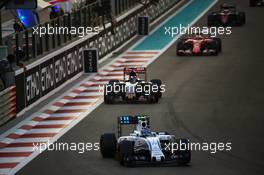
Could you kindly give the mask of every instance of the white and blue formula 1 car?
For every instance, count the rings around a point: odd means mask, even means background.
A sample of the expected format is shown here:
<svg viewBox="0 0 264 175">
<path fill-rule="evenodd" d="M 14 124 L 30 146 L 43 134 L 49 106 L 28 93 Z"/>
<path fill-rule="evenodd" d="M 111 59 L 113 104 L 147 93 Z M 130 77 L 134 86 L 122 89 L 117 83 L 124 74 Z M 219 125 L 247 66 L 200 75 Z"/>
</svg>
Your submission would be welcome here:
<svg viewBox="0 0 264 175">
<path fill-rule="evenodd" d="M 189 144 L 189 140 L 184 138 L 175 139 L 175 136 L 170 134 L 166 132 L 154 132 L 150 130 L 150 118 L 145 115 L 139 115 L 135 116 L 124 116 L 118 117 L 118 140 L 114 133 L 106 133 L 101 135 L 100 142 L 100 150 L 103 158 L 114 158 L 118 160 L 121 165 L 131 167 L 131 166 L 146 165 L 186 165 L 190 163 L 191 159 L 191 151 L 187 149 L 173 149 L 176 143 Z M 132 125 L 135 126 L 135 130 L 127 136 L 122 136 L 122 126 Z"/>
</svg>

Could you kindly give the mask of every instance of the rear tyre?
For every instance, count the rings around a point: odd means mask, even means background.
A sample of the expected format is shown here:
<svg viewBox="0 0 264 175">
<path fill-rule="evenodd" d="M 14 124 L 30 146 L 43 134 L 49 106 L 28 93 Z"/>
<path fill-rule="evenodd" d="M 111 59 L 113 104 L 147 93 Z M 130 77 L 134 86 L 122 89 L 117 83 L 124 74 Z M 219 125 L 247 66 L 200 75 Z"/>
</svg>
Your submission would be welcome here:
<svg viewBox="0 0 264 175">
<path fill-rule="evenodd" d="M 246 21 L 246 16 L 244 12 L 239 12 L 238 17 L 239 15 L 239 24 L 241 25 L 245 25 Z"/>
<path fill-rule="evenodd" d="M 255 7 L 256 5 L 256 4 L 255 0 L 250 0 L 250 5 L 251 7 Z"/>
<path fill-rule="evenodd" d="M 113 89 L 114 91 L 114 85 L 117 83 L 119 83 L 119 80 L 117 80 L 113 79 L 115 80 L 110 80 L 108 84 L 105 86 L 104 91 L 104 100 L 105 104 L 110 104 L 114 103 L 114 94 Z"/>
<path fill-rule="evenodd" d="M 161 88 L 160 88 L 162 84 L 162 81 L 159 79 L 152 79 L 151 81 L 153 85 L 157 85 L 159 88 L 158 92 L 156 94 L 157 98 L 161 98 L 162 97 Z"/>
<path fill-rule="evenodd" d="M 207 25 L 208 23 L 208 27 L 212 27 L 215 26 L 214 19 L 214 15 L 211 14 L 209 15 L 207 21 L 208 19 Z"/>
<path fill-rule="evenodd" d="M 107 94 L 107 88 L 112 88 L 110 86 L 112 85 L 107 85 L 104 90 L 104 100 L 105 104 L 112 104 L 114 101 L 114 97 L 112 92 L 111 92 Z"/>
<path fill-rule="evenodd" d="M 147 99 L 148 101 L 148 103 L 153 104 L 158 103 L 159 99 L 157 96 L 158 95 L 156 95 L 152 93 L 153 94 L 148 95 Z"/>
<path fill-rule="evenodd" d="M 176 52 L 177 56 L 182 56 L 182 53 L 179 52 L 179 50 L 185 50 L 184 45 L 182 40 L 180 40 L 177 44 Z"/>
<path fill-rule="evenodd" d="M 114 133 L 106 133 L 102 135 L 101 134 L 100 143 L 100 150 L 103 157 L 104 158 L 114 158 L 116 153 L 117 141 L 116 137 Z"/>
</svg>

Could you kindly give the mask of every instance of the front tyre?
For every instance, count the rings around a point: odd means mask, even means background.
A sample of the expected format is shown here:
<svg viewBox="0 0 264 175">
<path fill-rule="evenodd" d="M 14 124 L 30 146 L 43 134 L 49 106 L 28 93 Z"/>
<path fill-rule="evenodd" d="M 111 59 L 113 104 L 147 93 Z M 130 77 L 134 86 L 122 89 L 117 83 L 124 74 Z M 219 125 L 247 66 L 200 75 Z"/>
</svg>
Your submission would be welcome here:
<svg viewBox="0 0 264 175">
<path fill-rule="evenodd" d="M 100 143 L 100 148 L 101 154 L 103 157 L 104 158 L 114 158 L 116 153 L 117 141 L 116 137 L 114 133 L 106 133 L 102 135 L 101 134 Z"/>
<path fill-rule="evenodd" d="M 119 143 L 119 159 L 120 165 L 125 166 L 131 167 L 134 166 L 135 163 L 134 158 L 134 142 L 132 141 L 125 140 Z"/>
<path fill-rule="evenodd" d="M 215 38 L 213 39 L 217 42 L 216 43 L 218 50 L 219 53 L 222 52 L 222 42 L 220 38 Z"/>
<path fill-rule="evenodd" d="M 215 56 L 217 56 L 219 51 L 219 50 L 218 46 L 217 41 L 214 40 L 214 41 L 207 43 L 207 47 L 209 50 L 213 50 L 214 51 L 210 53 L 210 55 Z"/>
<path fill-rule="evenodd" d="M 190 146 L 190 143 L 188 139 L 184 138 L 179 138 L 181 139 L 177 139 L 178 146 L 179 145 L 186 145 L 185 150 L 183 146 L 181 149 L 182 150 L 177 150 L 176 154 L 180 157 L 178 161 L 179 165 L 185 166 L 188 165 L 191 161 L 191 151 L 188 147 L 189 144 Z"/>
</svg>

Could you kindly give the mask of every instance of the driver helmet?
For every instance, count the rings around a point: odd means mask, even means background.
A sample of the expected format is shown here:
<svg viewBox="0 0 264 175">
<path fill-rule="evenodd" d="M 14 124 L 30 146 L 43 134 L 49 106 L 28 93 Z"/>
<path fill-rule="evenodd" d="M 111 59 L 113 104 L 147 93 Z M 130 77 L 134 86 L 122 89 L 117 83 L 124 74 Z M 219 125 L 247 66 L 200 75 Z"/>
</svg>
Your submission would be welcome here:
<svg viewBox="0 0 264 175">
<path fill-rule="evenodd" d="M 142 136 L 151 136 L 151 131 L 149 127 L 146 122 L 142 122 L 141 125 L 142 127 L 141 132 Z"/>
<path fill-rule="evenodd" d="M 130 84 L 131 83 L 133 84 L 136 83 L 137 79 L 137 75 L 136 72 L 132 71 L 131 70 L 129 77 Z"/>
</svg>

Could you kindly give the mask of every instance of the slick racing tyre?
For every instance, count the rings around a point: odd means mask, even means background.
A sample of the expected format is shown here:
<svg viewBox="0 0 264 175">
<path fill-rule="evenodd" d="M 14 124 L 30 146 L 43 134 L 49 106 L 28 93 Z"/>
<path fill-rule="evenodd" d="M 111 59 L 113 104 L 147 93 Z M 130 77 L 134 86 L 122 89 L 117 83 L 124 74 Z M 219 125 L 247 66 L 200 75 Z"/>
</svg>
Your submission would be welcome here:
<svg viewBox="0 0 264 175">
<path fill-rule="evenodd" d="M 160 88 L 162 84 L 162 81 L 159 79 L 152 79 L 151 81 L 153 85 L 157 85 L 159 88 L 158 92 L 156 93 L 156 97 L 161 98 L 162 97 L 161 88 Z"/>
<path fill-rule="evenodd" d="M 160 98 L 156 97 L 158 96 L 152 93 L 149 95 L 148 95 L 147 99 L 148 103 L 152 104 L 157 103 L 158 103 L 159 99 Z"/>
<path fill-rule="evenodd" d="M 214 40 L 215 40 L 217 44 L 218 52 L 222 52 L 222 42 L 220 38 L 214 38 Z"/>
<path fill-rule="evenodd" d="M 105 86 L 104 91 L 104 100 L 105 104 L 110 104 L 114 103 L 114 95 L 115 95 L 113 91 L 114 87 L 115 82 L 116 83 L 119 83 L 119 80 L 110 80 L 108 84 Z M 107 92 L 109 93 L 106 93 Z"/>
<path fill-rule="evenodd" d="M 189 140 L 185 138 L 179 138 L 181 139 L 177 139 L 177 141 L 178 145 L 182 145 L 180 144 L 184 145 L 182 144 L 186 145 L 186 149 L 184 151 L 184 147 L 180 148 L 183 150 L 177 150 L 176 155 L 177 153 L 180 158 L 178 161 L 178 164 L 184 166 L 190 163 L 191 159 L 191 150 L 189 150 L 187 145 L 189 145 Z"/>
<path fill-rule="evenodd" d="M 208 27 L 212 27 L 215 26 L 215 21 L 214 23 L 215 19 L 215 18 L 213 14 L 211 14 L 208 16 L 208 20 L 207 18 L 208 22 L 207 23 Z"/>
<path fill-rule="evenodd" d="M 177 56 L 182 56 L 183 54 L 178 51 L 182 50 L 186 50 L 185 49 L 184 45 L 183 40 L 180 40 L 177 44 L 176 52 Z"/>
<path fill-rule="evenodd" d="M 123 140 L 123 141 L 119 143 L 119 159 L 120 165 L 125 166 L 131 167 L 134 166 L 135 162 L 134 157 L 134 143 L 133 141 Z"/>
<path fill-rule="evenodd" d="M 250 6 L 252 7 L 256 6 L 256 0 L 250 0 Z"/>
<path fill-rule="evenodd" d="M 100 143 L 100 150 L 103 157 L 104 158 L 114 158 L 116 153 L 117 141 L 116 137 L 114 133 L 106 133 L 102 135 L 101 134 Z"/>
<path fill-rule="evenodd" d="M 115 94 L 111 93 L 107 93 L 109 94 L 105 93 L 107 92 L 107 88 L 108 88 L 110 87 L 105 87 L 104 90 L 104 100 L 105 104 L 112 104 L 114 101 L 114 96 L 113 95 Z"/>
<path fill-rule="evenodd" d="M 216 41 L 215 41 L 208 43 L 208 47 L 207 45 L 208 49 L 214 50 L 216 52 L 212 53 L 213 56 L 217 56 L 218 54 L 218 49 L 219 49 Z"/>
<path fill-rule="evenodd" d="M 237 25 L 245 25 L 246 21 L 246 16 L 244 12 L 239 12 L 238 17 L 238 22 L 239 24 Z"/>
</svg>

